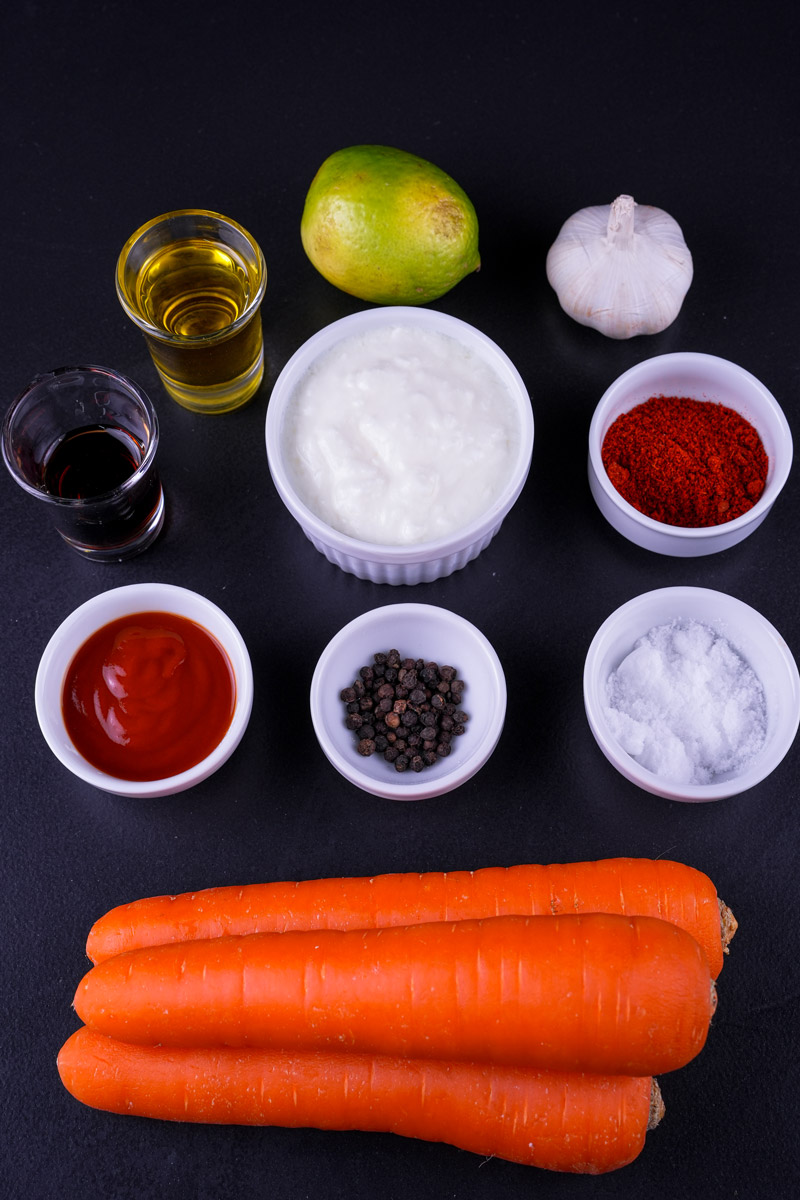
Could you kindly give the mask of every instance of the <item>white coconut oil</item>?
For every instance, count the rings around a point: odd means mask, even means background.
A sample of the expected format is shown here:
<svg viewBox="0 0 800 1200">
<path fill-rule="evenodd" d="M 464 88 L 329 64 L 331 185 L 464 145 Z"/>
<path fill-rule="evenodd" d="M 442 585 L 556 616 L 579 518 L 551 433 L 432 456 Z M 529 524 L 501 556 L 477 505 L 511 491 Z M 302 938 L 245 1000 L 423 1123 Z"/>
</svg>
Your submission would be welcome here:
<svg viewBox="0 0 800 1200">
<path fill-rule="evenodd" d="M 509 389 L 486 361 L 450 336 L 412 326 L 381 327 L 343 339 L 312 366 L 298 385 L 288 407 L 283 434 L 287 468 L 299 497 L 321 520 L 342 533 L 374 544 L 407 545 L 437 541 L 474 522 L 493 505 L 514 467 L 520 439 L 520 424 Z"/>
</svg>

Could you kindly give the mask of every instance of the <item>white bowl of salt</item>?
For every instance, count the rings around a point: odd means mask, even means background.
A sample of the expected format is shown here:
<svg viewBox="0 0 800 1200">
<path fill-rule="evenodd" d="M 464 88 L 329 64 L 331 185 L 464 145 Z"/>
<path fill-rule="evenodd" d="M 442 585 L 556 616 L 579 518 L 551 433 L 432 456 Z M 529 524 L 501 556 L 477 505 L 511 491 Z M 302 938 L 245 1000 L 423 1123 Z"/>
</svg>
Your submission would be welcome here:
<svg viewBox="0 0 800 1200">
<path fill-rule="evenodd" d="M 737 795 L 760 783 L 779 765 L 790 750 L 800 722 L 800 678 L 795 660 L 781 634 L 756 610 L 730 595 L 704 588 L 672 587 L 645 593 L 623 604 L 600 626 L 589 648 L 584 669 L 584 701 L 589 726 L 604 755 L 624 777 L 650 793 L 678 801 L 705 802 Z"/>
</svg>

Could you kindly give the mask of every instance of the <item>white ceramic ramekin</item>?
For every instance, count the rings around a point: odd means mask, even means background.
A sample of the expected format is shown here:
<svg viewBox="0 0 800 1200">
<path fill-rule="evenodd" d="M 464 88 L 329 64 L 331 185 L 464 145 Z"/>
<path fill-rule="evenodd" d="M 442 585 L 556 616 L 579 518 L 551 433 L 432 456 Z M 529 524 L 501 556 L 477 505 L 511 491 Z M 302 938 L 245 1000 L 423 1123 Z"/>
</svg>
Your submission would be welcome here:
<svg viewBox="0 0 800 1200">
<path fill-rule="evenodd" d="M 744 792 L 762 781 L 778 766 L 792 746 L 800 719 L 800 679 L 793 655 L 779 632 L 756 610 L 730 595 L 709 589 L 692 587 L 670 587 L 642 594 L 621 606 L 601 625 L 590 646 L 585 663 L 583 683 L 585 708 L 590 728 L 604 755 L 625 778 L 652 794 L 679 801 L 698 802 L 717 800 Z M 639 764 L 618 742 L 606 716 L 606 684 L 609 677 L 634 647 L 635 642 L 651 630 L 675 619 L 696 620 L 721 634 L 750 666 L 760 680 L 765 690 L 767 729 L 763 748 L 740 773 L 705 784 L 672 784 Z"/>
<path fill-rule="evenodd" d="M 356 787 L 382 798 L 397 800 L 421 800 L 450 792 L 474 776 L 486 764 L 498 743 L 505 720 L 507 693 L 504 673 L 497 655 L 487 638 L 470 622 L 449 610 L 425 604 L 394 604 L 368 611 L 342 628 L 324 649 L 313 675 L 310 697 L 312 723 L 321 747 L 329 762 Z M 462 707 L 468 715 L 464 733 L 452 740 L 452 753 L 418 773 L 408 770 L 400 774 L 378 753 L 364 759 L 356 750 L 356 735 L 345 726 L 346 711 L 340 696 L 342 690 L 351 686 L 362 666 L 371 665 L 376 653 L 397 649 L 402 657 L 421 658 L 454 667 L 465 684 Z"/>
<path fill-rule="evenodd" d="M 141 583 L 116 588 L 93 597 L 71 613 L 53 634 L 41 658 L 35 682 L 35 708 L 42 733 L 50 748 L 63 765 L 85 782 L 108 793 L 132 797 L 160 797 L 184 791 L 206 779 L 223 765 L 238 746 L 249 722 L 253 700 L 253 673 L 248 651 L 239 631 L 227 615 L 209 600 L 185 588 L 163 583 Z M 233 668 L 236 688 L 235 710 L 229 727 L 223 738 L 207 757 L 190 769 L 167 778 L 149 781 L 127 780 L 114 777 L 92 766 L 75 748 L 65 726 L 62 709 L 62 694 L 64 677 L 76 652 L 93 633 L 108 623 L 126 615 L 154 611 L 172 613 L 192 620 L 212 634 L 225 650 Z"/>
<path fill-rule="evenodd" d="M 465 322 L 429 308 L 390 306 L 366 310 L 338 320 L 315 334 L 294 353 L 277 378 L 269 402 L 266 421 L 266 442 L 269 467 L 278 494 L 313 545 L 331 562 L 357 577 L 379 583 L 412 585 L 445 577 L 475 559 L 493 538 L 521 492 L 530 470 L 534 427 L 529 395 L 520 375 L 506 354 L 488 337 Z M 299 497 L 286 468 L 284 438 L 286 415 L 296 388 L 317 360 L 342 339 L 384 326 L 402 326 L 434 331 L 455 339 L 489 366 L 506 385 L 518 417 L 520 434 L 514 463 L 501 493 L 483 515 L 447 538 L 422 544 L 393 546 L 375 544 L 344 535 L 319 518 Z"/>
<path fill-rule="evenodd" d="M 599 508 L 612 527 L 636 545 L 661 554 L 682 557 L 702 556 L 724 550 L 743 540 L 763 522 L 787 480 L 793 457 L 793 441 L 788 423 L 775 398 L 761 382 L 740 366 L 721 358 L 703 353 L 681 352 L 648 358 L 622 374 L 605 392 L 596 409 L 590 425 L 588 466 L 590 489 Z M 655 395 L 686 396 L 697 400 L 718 402 L 738 412 L 757 429 L 769 460 L 766 487 L 760 499 L 747 513 L 727 523 L 697 529 L 668 525 L 646 516 L 626 501 L 611 482 L 602 461 L 602 444 L 614 419 Z"/>
</svg>

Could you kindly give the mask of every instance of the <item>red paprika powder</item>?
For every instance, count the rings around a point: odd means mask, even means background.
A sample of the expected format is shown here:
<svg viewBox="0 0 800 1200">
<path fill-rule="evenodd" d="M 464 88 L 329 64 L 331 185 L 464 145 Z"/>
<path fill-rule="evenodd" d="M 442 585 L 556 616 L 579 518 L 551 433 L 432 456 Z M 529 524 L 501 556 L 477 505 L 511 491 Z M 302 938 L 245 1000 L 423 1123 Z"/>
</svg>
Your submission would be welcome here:
<svg viewBox="0 0 800 1200">
<path fill-rule="evenodd" d="M 701 527 L 726 523 L 746 513 L 761 498 L 767 480 L 768 458 L 757 430 L 736 411 L 717 402 L 681 397 L 654 396 L 619 416 L 610 426 L 603 441 L 602 460 L 613 486 L 631 505 L 652 519 L 674 526 Z"/>
</svg>

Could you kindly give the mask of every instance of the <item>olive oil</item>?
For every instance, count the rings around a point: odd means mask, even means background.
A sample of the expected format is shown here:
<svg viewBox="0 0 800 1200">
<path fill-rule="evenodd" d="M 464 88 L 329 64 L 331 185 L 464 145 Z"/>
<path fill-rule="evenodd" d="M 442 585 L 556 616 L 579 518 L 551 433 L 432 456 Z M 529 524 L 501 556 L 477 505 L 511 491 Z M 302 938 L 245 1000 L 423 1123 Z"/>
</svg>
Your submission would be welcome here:
<svg viewBox="0 0 800 1200">
<path fill-rule="evenodd" d="M 183 406 L 201 412 L 223 412 L 238 407 L 251 397 L 262 380 L 264 368 L 260 306 L 266 282 L 266 270 L 260 248 L 236 223 L 204 210 L 182 210 L 150 222 L 130 238 L 120 256 L 117 271 L 117 292 L 125 310 L 142 330 L 155 365 L 168 392 Z"/>
<path fill-rule="evenodd" d="M 230 250 L 220 244 L 198 239 L 191 239 L 161 249 L 145 265 L 139 276 L 138 289 L 141 309 L 155 327 L 180 338 L 208 337 L 230 327 L 246 310 L 249 294 L 249 285 L 246 268 Z"/>
<path fill-rule="evenodd" d="M 178 401 L 203 410 L 228 410 L 248 400 L 260 383 L 263 373 L 263 346 L 260 316 L 257 311 L 244 320 L 252 294 L 246 266 L 227 246 L 203 239 L 189 239 L 160 249 L 144 265 L 138 277 L 136 289 L 140 311 L 157 332 L 147 337 L 150 352 L 168 390 Z"/>
</svg>

